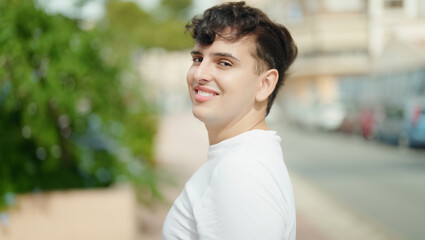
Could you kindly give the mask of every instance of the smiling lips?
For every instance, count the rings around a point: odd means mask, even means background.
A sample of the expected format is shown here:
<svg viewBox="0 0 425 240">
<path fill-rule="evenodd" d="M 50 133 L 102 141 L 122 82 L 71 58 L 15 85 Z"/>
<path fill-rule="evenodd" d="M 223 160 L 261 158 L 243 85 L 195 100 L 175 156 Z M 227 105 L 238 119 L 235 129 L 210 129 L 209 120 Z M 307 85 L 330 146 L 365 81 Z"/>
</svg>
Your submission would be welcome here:
<svg viewBox="0 0 425 240">
<path fill-rule="evenodd" d="M 211 89 L 201 86 L 195 86 L 194 91 L 195 89 L 195 100 L 198 102 L 205 102 L 210 100 L 216 96 L 218 95 L 218 93 Z"/>
</svg>

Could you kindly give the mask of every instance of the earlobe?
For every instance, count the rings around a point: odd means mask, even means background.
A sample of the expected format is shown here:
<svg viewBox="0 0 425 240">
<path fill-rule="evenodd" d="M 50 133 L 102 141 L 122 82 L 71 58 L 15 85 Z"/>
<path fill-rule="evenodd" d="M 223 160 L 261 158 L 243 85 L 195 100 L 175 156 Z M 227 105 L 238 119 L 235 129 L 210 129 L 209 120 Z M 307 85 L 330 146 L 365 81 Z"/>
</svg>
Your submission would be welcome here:
<svg viewBox="0 0 425 240">
<path fill-rule="evenodd" d="M 278 80 L 278 75 L 279 77 L 278 71 L 275 69 L 271 69 L 262 74 L 261 83 L 260 81 L 259 89 L 256 96 L 256 101 L 261 102 L 267 100 L 270 95 L 271 95 L 275 88 Z"/>
</svg>

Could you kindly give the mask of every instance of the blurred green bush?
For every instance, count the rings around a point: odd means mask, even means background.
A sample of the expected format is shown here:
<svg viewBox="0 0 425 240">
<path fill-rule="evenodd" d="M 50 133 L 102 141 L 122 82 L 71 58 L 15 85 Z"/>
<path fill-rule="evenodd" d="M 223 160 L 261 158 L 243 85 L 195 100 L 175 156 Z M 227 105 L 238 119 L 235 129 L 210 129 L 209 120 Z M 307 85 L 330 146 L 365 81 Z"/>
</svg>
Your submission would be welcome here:
<svg viewBox="0 0 425 240">
<path fill-rule="evenodd" d="M 109 28 L 80 29 L 81 21 L 73 20 L 60 15 L 48 15 L 28 0 L 1 0 L 0 6 L 0 209 L 13 204 L 15 194 L 59 189 L 105 187 L 118 182 L 131 182 L 147 190 L 150 194 L 159 195 L 154 173 L 153 144 L 157 120 L 154 105 L 143 98 L 142 83 L 127 62 L 116 56 L 123 56 L 130 53 L 130 47 L 125 51 L 116 47 L 114 38 L 117 34 L 111 32 Z"/>
<path fill-rule="evenodd" d="M 193 41 L 189 36 L 185 35 L 185 25 L 187 21 L 188 11 L 192 2 L 191 0 L 162 0 L 157 8 L 147 12 L 137 6 L 134 2 L 129 1 L 109 0 L 106 5 L 106 12 L 102 27 L 108 28 L 112 34 L 111 38 L 114 46 L 122 50 L 118 52 L 126 52 L 127 49 L 135 46 L 139 48 L 162 48 L 168 50 L 178 50 L 191 48 L 193 45 Z"/>
</svg>

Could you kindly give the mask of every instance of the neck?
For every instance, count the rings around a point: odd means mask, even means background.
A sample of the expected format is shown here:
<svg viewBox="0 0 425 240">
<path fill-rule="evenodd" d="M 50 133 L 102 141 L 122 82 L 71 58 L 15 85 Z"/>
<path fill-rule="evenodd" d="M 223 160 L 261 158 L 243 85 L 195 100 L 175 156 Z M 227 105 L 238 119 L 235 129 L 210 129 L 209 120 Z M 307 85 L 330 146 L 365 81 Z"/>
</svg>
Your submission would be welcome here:
<svg viewBox="0 0 425 240">
<path fill-rule="evenodd" d="M 209 139 L 209 144 L 212 145 L 216 144 L 222 141 L 233 137 L 248 131 L 256 129 L 266 130 L 270 130 L 269 129 L 265 121 L 265 120 L 264 116 L 263 118 L 256 120 L 258 121 L 246 122 L 242 120 L 237 122 L 237 123 L 227 126 L 222 126 L 206 125 L 207 130 Z"/>
</svg>

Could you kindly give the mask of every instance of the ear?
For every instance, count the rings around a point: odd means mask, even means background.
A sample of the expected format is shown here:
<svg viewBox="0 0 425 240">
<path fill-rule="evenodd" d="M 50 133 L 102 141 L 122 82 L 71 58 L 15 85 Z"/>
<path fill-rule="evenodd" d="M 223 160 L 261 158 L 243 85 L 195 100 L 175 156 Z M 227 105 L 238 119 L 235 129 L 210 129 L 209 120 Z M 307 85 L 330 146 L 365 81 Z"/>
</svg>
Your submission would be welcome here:
<svg viewBox="0 0 425 240">
<path fill-rule="evenodd" d="M 275 88 L 276 85 L 278 80 L 279 75 L 277 70 L 275 69 L 271 69 L 260 75 L 261 76 L 260 83 L 258 91 L 256 97 L 256 101 L 261 102 L 267 99 L 271 94 Z"/>
</svg>

